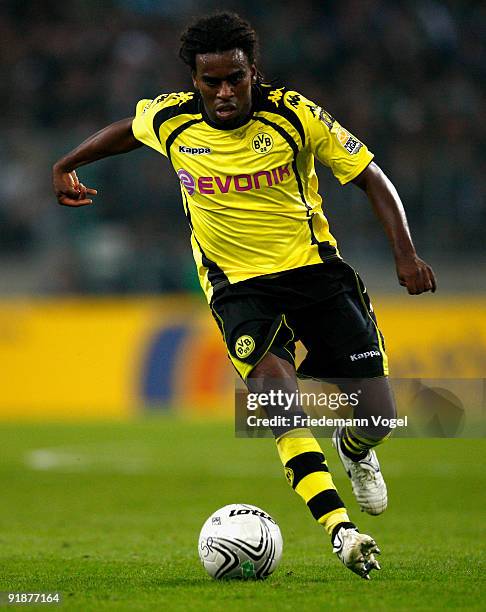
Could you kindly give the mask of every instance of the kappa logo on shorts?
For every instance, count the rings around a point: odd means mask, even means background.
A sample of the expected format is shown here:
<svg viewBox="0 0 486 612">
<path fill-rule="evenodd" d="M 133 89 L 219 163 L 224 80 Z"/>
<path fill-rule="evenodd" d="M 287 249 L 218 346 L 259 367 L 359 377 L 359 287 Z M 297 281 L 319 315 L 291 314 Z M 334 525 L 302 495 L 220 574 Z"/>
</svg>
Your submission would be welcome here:
<svg viewBox="0 0 486 612">
<path fill-rule="evenodd" d="M 350 355 L 350 360 L 352 361 L 356 361 L 362 359 L 366 359 L 372 357 L 380 357 L 381 355 L 380 351 L 375 350 L 371 350 L 366 352 L 355 354 Z"/>
<path fill-rule="evenodd" d="M 248 357 L 253 351 L 255 347 L 255 341 L 251 336 L 247 335 L 241 335 L 237 340 L 235 344 L 235 351 L 237 355 L 240 359 L 244 359 Z"/>
</svg>

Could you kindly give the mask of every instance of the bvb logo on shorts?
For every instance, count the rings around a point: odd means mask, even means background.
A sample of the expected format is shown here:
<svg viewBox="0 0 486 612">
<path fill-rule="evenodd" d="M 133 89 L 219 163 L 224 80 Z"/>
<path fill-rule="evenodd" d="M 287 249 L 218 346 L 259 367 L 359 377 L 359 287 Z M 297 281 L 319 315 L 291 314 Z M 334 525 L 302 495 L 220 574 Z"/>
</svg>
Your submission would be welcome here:
<svg viewBox="0 0 486 612">
<path fill-rule="evenodd" d="M 248 335 L 243 335 L 238 338 L 235 344 L 235 351 L 237 355 L 240 359 L 244 359 L 248 357 L 253 351 L 255 347 L 255 343 L 252 337 Z"/>
<path fill-rule="evenodd" d="M 252 146 L 253 150 L 257 153 L 264 154 L 268 153 L 273 147 L 273 139 L 271 135 L 265 132 L 259 132 L 252 140 Z"/>
</svg>

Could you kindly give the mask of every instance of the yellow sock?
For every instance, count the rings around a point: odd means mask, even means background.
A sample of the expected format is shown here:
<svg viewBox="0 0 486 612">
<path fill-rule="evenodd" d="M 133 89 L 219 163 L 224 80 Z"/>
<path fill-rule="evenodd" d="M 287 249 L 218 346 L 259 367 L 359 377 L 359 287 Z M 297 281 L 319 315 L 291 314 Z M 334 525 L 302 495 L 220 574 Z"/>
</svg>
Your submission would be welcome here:
<svg viewBox="0 0 486 612">
<path fill-rule="evenodd" d="M 314 517 L 326 530 L 330 534 L 337 525 L 342 522 L 350 523 L 344 504 L 338 494 L 319 444 L 308 429 L 298 429 L 287 433 L 277 439 L 276 443 L 280 458 L 284 467 L 286 477 L 290 485 L 303 499 Z"/>
</svg>

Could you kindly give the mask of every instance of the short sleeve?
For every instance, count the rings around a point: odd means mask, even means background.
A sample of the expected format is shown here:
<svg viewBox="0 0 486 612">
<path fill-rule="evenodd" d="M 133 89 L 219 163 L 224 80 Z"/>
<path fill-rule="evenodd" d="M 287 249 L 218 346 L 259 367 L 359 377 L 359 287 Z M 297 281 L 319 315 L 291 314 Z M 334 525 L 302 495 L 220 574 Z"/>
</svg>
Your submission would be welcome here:
<svg viewBox="0 0 486 612">
<path fill-rule="evenodd" d="M 375 156 L 368 149 L 365 144 L 338 123 L 327 111 L 295 92 L 287 92 L 293 96 L 289 99 L 295 102 L 297 94 L 299 98 L 298 106 L 294 106 L 294 110 L 299 117 L 305 129 L 307 145 L 318 160 L 323 164 L 329 167 L 334 175 L 343 186 L 360 174 L 369 164 Z"/>
<path fill-rule="evenodd" d="M 132 123 L 132 130 L 136 139 L 166 156 L 165 146 L 160 141 L 154 130 L 154 117 L 163 106 L 164 94 L 153 100 L 147 99 L 142 99 L 137 103 L 135 116 Z"/>
</svg>

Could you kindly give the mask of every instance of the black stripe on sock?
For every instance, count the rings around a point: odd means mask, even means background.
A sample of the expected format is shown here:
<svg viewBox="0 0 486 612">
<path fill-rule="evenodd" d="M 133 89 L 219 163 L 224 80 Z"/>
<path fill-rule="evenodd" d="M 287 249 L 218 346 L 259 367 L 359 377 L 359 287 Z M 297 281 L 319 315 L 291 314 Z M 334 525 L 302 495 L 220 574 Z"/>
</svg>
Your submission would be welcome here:
<svg viewBox="0 0 486 612">
<path fill-rule="evenodd" d="M 335 489 L 328 489 L 317 494 L 306 503 L 313 516 L 317 521 L 323 516 L 328 513 L 339 508 L 345 508 L 345 505 Z"/>
<path fill-rule="evenodd" d="M 348 427 L 346 427 L 342 434 L 341 439 L 339 440 L 341 451 L 342 449 L 343 454 L 354 461 L 358 461 L 366 457 L 371 447 L 367 447 L 363 450 L 363 443 L 355 438 L 349 431 Z M 360 451 L 350 450 L 345 446 L 343 438 L 347 438 L 348 442 L 353 442 L 362 449 Z"/>
<path fill-rule="evenodd" d="M 314 451 L 312 452 L 305 452 L 298 455 L 289 460 L 285 465 L 285 468 L 290 468 L 293 473 L 292 487 L 295 488 L 304 477 L 311 473 L 318 472 L 329 472 L 328 466 L 324 464 L 325 458 L 323 454 L 319 452 Z"/>
<path fill-rule="evenodd" d="M 348 427 L 346 425 L 345 432 L 345 433 L 351 442 L 365 450 L 366 447 L 366 451 L 376 445 L 372 441 L 370 442 L 366 442 L 357 438 L 353 431 Z"/>
</svg>

